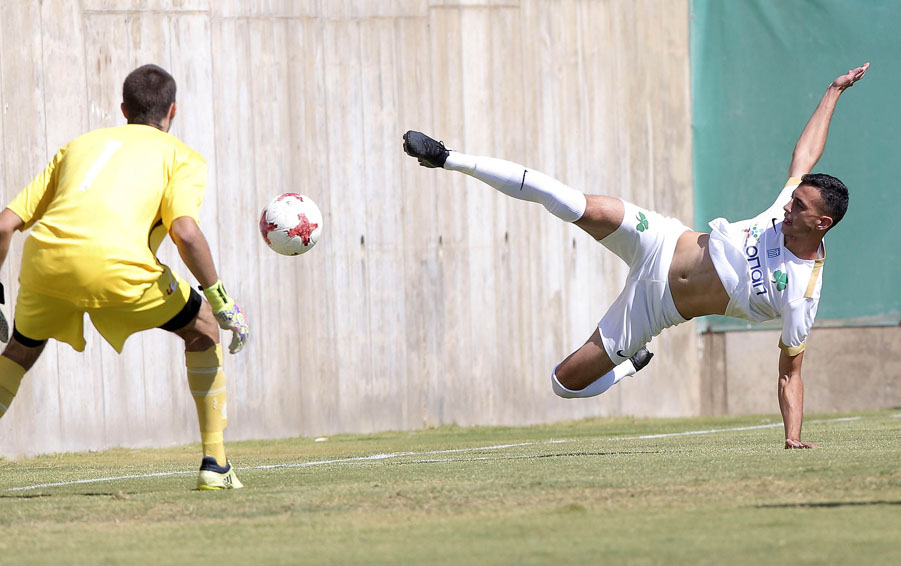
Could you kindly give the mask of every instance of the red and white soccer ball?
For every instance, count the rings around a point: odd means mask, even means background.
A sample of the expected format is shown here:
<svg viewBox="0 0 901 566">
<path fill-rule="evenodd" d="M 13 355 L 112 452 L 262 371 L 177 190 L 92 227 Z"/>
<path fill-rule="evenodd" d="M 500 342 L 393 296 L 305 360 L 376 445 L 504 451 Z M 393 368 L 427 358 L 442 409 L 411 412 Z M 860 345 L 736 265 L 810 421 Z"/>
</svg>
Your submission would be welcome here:
<svg viewBox="0 0 901 566">
<path fill-rule="evenodd" d="M 322 231 L 322 215 L 320 209 L 309 197 L 296 193 L 285 193 L 276 197 L 263 209 L 259 224 L 261 235 L 268 246 L 277 253 L 290 256 L 302 254 L 314 247 L 318 241 Z"/>
</svg>

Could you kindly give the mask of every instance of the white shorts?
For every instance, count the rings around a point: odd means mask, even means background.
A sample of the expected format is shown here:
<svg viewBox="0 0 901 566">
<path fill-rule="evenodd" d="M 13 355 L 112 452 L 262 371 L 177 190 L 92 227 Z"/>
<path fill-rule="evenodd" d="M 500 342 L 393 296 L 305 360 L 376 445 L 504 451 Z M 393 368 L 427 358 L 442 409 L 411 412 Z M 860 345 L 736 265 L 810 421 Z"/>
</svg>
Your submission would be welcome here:
<svg viewBox="0 0 901 566">
<path fill-rule="evenodd" d="M 597 325 L 605 349 L 612 362 L 617 365 L 625 361 L 664 329 L 686 321 L 676 309 L 668 282 L 669 270 L 679 236 L 690 229 L 676 219 L 670 218 L 623 201 L 625 206 L 624 220 L 617 230 L 601 240 L 602 244 L 626 262 L 630 270 L 623 290 Z"/>
</svg>

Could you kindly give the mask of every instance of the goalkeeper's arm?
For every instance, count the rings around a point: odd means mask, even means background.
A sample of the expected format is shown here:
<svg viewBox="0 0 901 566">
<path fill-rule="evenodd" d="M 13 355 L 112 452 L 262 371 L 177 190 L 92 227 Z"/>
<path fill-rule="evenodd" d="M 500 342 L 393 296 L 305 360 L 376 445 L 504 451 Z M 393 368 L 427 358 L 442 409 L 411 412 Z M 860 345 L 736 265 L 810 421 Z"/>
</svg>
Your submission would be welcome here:
<svg viewBox="0 0 901 566">
<path fill-rule="evenodd" d="M 193 218 L 185 216 L 174 219 L 170 227 L 169 233 L 179 252 L 182 259 L 200 284 L 221 329 L 232 331 L 232 340 L 229 348 L 231 353 L 236 353 L 243 347 L 248 335 L 248 329 L 242 310 L 226 292 L 218 276 L 206 238 Z"/>
<path fill-rule="evenodd" d="M 13 233 L 23 227 L 24 223 L 18 215 L 8 208 L 4 208 L 0 214 L 0 268 L 3 265 L 8 254 L 12 238 Z M 9 326 L 5 317 L 4 313 L 0 310 L 0 341 L 7 343 L 9 338 Z M 0 283 L 0 304 L 4 304 L 5 300 L 3 287 Z"/>
</svg>

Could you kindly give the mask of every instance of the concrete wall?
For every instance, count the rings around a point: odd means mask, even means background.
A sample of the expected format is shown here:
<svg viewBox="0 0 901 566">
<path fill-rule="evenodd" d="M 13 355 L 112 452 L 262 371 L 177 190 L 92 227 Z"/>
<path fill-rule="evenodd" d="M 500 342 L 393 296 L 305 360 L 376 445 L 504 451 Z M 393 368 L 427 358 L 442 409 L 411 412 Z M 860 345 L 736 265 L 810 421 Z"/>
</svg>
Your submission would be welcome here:
<svg viewBox="0 0 901 566">
<path fill-rule="evenodd" d="M 147 0 L 6 1 L 0 14 L 1 193 L 7 202 L 38 172 L 61 144 L 87 130 L 124 123 L 118 109 L 123 76 L 140 64 L 153 61 L 171 71 L 179 84 L 179 112 L 173 133 L 206 155 L 212 173 L 201 220 L 226 285 L 248 313 L 253 338 L 242 354 L 227 357 L 230 423 L 227 440 L 415 428 L 444 424 L 520 424 L 604 415 L 689 415 L 699 413 L 699 362 L 694 324 L 686 324 L 654 342 L 659 362 L 599 400 L 565 401 L 552 396 L 547 382 L 553 365 L 584 341 L 620 287 L 626 270 L 610 252 L 533 204 L 511 201 L 463 176 L 420 168 L 400 151 L 401 134 L 410 127 L 434 133 L 454 148 L 511 159 L 551 174 L 584 191 L 619 196 L 692 222 L 687 1 L 281 0 L 277 1 Z M 0 423 L 0 455 L 160 445 L 198 440 L 178 339 L 159 330 L 131 338 L 120 357 L 90 328 L 85 354 L 51 343 L 24 383 L 11 410 Z M 278 256 L 266 249 L 256 229 L 259 212 L 271 197 L 286 190 L 306 193 L 325 213 L 325 232 L 317 248 L 299 259 Z M 15 298 L 22 236 L 16 239 L 0 278 Z M 161 256 L 174 266 L 182 265 L 168 243 Z"/>
<path fill-rule="evenodd" d="M 809 337 L 802 366 L 802 377 L 805 387 L 804 408 L 806 413 L 846 411 L 901 407 L 901 327 L 871 327 L 867 328 L 814 328 Z M 772 413 L 778 411 L 777 392 L 779 350 L 776 346 L 780 335 L 778 330 L 707 333 L 699 335 L 702 362 L 700 398 L 701 414 L 749 414 Z"/>
</svg>

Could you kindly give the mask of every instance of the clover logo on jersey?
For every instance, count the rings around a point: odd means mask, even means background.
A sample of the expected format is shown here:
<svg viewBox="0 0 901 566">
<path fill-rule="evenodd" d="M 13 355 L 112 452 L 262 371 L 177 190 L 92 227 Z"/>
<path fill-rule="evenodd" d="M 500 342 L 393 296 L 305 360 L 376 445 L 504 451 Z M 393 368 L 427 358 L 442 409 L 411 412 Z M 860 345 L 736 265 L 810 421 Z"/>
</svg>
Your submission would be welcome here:
<svg viewBox="0 0 901 566">
<path fill-rule="evenodd" d="M 787 273 L 782 272 L 781 270 L 776 270 L 773 275 L 773 279 L 772 283 L 775 284 L 778 291 L 783 291 L 787 287 L 788 277 Z"/>
<path fill-rule="evenodd" d="M 639 212 L 637 217 L 638 223 L 636 227 L 639 232 L 642 232 L 648 228 L 649 224 L 647 219 L 645 215 L 641 212 Z"/>
</svg>

